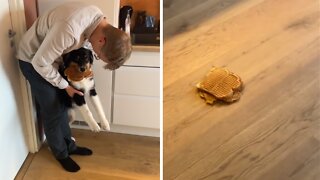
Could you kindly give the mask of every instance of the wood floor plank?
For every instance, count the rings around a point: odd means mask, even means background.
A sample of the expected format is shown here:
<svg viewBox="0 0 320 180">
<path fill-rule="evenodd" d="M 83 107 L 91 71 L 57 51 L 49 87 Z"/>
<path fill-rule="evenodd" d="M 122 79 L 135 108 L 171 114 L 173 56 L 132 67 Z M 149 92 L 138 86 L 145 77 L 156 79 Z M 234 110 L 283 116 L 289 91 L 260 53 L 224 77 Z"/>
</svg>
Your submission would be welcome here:
<svg viewBox="0 0 320 180">
<path fill-rule="evenodd" d="M 236 55 L 240 55 L 247 50 L 252 48 L 267 40 L 273 35 L 278 33 L 298 20 L 317 11 L 318 9 L 316 0 L 311 3 L 304 3 L 305 1 L 298 0 L 292 1 L 270 1 L 265 1 L 233 17 L 222 22 L 216 23 L 215 19 L 209 20 L 196 30 L 186 33 L 165 41 L 164 48 L 164 88 L 173 83 L 178 79 L 184 76 L 186 72 L 192 72 L 200 68 L 198 67 L 208 63 L 217 61 L 222 54 Z M 284 7 L 291 10 L 289 11 L 283 11 Z M 180 70 L 176 70 L 178 66 Z M 314 21 L 313 26 L 316 25 Z"/>
<path fill-rule="evenodd" d="M 293 144 L 283 153 L 273 161 L 271 166 L 265 167 L 265 173 L 261 174 L 255 174 L 257 178 L 256 179 L 266 180 L 269 179 L 317 179 L 319 174 L 320 166 L 320 145 L 319 141 L 312 138 L 300 138 L 301 141 L 297 141 Z"/>
<path fill-rule="evenodd" d="M 290 81 L 284 84 L 280 79 L 276 79 L 272 76 L 266 76 L 266 74 L 270 74 L 272 73 L 277 77 L 289 78 L 290 74 L 294 76 L 297 72 L 292 69 L 292 67 L 303 67 L 304 61 L 300 61 L 299 65 L 294 63 L 298 60 L 288 56 L 287 61 L 283 61 L 283 65 L 276 71 L 273 70 L 279 65 L 276 65 L 256 78 L 255 84 L 261 82 L 261 85 L 257 87 L 246 87 L 245 91 L 247 92 L 238 103 L 234 104 L 232 106 L 212 107 L 208 107 L 212 109 L 198 118 L 194 119 L 190 116 L 189 124 L 185 124 L 184 129 L 176 129 L 172 132 L 178 132 L 178 134 L 167 134 L 170 136 L 165 138 L 165 141 L 174 140 L 174 142 L 170 142 L 170 146 L 165 147 L 165 168 L 178 167 L 182 168 L 194 160 L 196 160 L 206 154 L 205 152 L 210 151 L 230 138 L 237 135 L 253 123 L 260 120 L 268 114 L 271 109 L 279 107 L 277 105 L 283 102 L 292 95 L 297 96 L 295 87 L 298 83 L 294 83 L 290 86 L 286 86 Z M 319 54 L 318 53 L 317 43 L 313 43 L 313 48 L 309 45 L 310 51 L 303 52 L 311 56 L 309 61 L 313 62 L 312 67 L 318 69 L 319 65 L 310 60 L 316 59 Z M 316 69 L 310 74 L 311 78 L 314 78 L 317 74 Z M 267 88 L 263 89 L 263 85 L 266 84 L 275 90 L 271 91 Z M 282 89 L 287 89 L 292 90 L 284 93 Z M 255 97 L 249 97 L 253 94 L 258 91 Z M 317 90 L 316 85 L 314 85 L 313 89 Z M 273 94 L 276 99 L 270 98 Z M 171 162 L 169 158 L 175 159 Z M 174 173 L 177 173 L 177 169 L 175 169 Z M 305 82 L 298 79 L 301 83 Z M 200 137 L 209 137 L 203 139 Z M 180 150 L 184 148 L 184 152 Z M 297 55 L 294 53 L 293 57 Z M 183 144 L 182 147 L 178 145 Z"/>
<path fill-rule="evenodd" d="M 223 11 L 243 1 L 235 0 L 227 0 L 223 1 L 219 0 L 209 0 L 211 1 L 203 0 L 190 1 L 178 0 L 165 0 L 164 3 L 164 28 L 165 34 L 164 38 L 167 39 L 174 35 L 190 30 L 197 27 L 202 22 Z"/>
<path fill-rule="evenodd" d="M 320 35 L 319 31 L 320 23 L 320 10 L 319 1 L 313 0 L 278 1 L 274 0 L 255 1 L 251 0 L 232 5 L 195 28 L 167 39 L 164 45 L 164 179 L 281 179 L 319 179 L 320 123 L 320 89 Z M 245 88 L 240 101 L 229 105 L 218 104 L 212 107 L 207 105 L 197 96 L 195 85 L 204 76 L 211 66 L 225 66 L 232 71 L 240 75 L 244 82 Z M 171 19 L 178 20 L 179 15 L 174 15 Z"/>
<path fill-rule="evenodd" d="M 316 29 L 312 31 L 301 31 L 299 32 L 295 31 L 293 35 L 292 32 L 279 33 L 279 35 L 269 39 L 267 42 L 264 42 L 253 48 L 246 50 L 246 53 L 239 55 L 235 57 L 229 55 L 221 56 L 221 59 L 214 60 L 202 66 L 197 67 L 203 71 L 199 71 L 197 70 L 190 73 L 185 72 L 186 76 L 182 78 L 180 82 L 175 82 L 178 83 L 174 86 L 169 86 L 164 88 L 164 96 L 166 97 L 164 100 L 164 110 L 165 108 L 164 117 L 167 113 L 171 115 L 168 117 L 176 120 L 169 121 L 165 123 L 165 131 L 166 131 L 180 122 L 176 119 L 185 119 L 183 118 L 189 114 L 185 113 L 180 114 L 171 112 L 178 109 L 182 109 L 185 105 L 185 101 L 178 101 L 183 98 L 187 100 L 187 99 L 191 97 L 185 95 L 189 94 L 194 88 L 197 82 L 200 81 L 207 71 L 213 66 L 227 66 L 236 73 L 238 73 L 242 78 L 244 82 L 249 82 L 251 78 L 256 76 L 262 72 L 255 70 L 260 67 L 265 68 L 273 64 L 277 63 L 278 59 L 288 54 L 288 52 L 297 50 L 300 46 L 304 46 L 304 43 L 308 43 L 308 41 L 311 41 L 318 36 L 318 32 Z M 287 47 L 282 45 L 283 41 L 284 42 L 288 43 Z M 192 98 L 188 104 L 195 103 Z M 174 103 L 176 106 L 170 106 L 170 103 Z M 196 103 L 195 108 L 201 108 Z M 175 86 L 182 87 L 179 89 L 175 88 Z M 271 51 L 280 53 L 268 53 Z M 292 37 L 298 37 L 294 39 Z"/>
<path fill-rule="evenodd" d="M 253 77 L 261 76 L 265 74 L 264 69 L 280 61 L 279 58 L 286 56 L 288 54 L 288 50 L 293 51 L 297 51 L 305 46 L 304 43 L 308 43 L 308 41 L 312 41 L 318 36 L 318 32 L 316 29 L 312 31 L 293 31 L 299 33 L 293 34 L 290 32 L 283 33 L 278 36 L 273 38 L 257 47 L 238 57 L 236 60 L 232 59 L 229 60 L 228 57 L 222 57 L 227 59 L 225 59 L 214 61 L 217 62 L 222 62 L 226 60 L 227 65 L 233 70 L 240 75 L 245 83 L 246 89 L 249 88 L 249 95 L 251 92 L 251 86 L 255 87 L 255 85 L 250 82 Z M 198 114 L 199 110 L 212 110 L 212 108 L 203 108 L 203 104 L 201 105 L 202 101 L 199 101 L 195 93 L 195 85 L 204 75 L 211 65 L 205 65 L 199 68 L 204 70 L 200 71 L 196 71 L 189 74 L 181 79 L 182 80 L 175 85 L 164 89 L 164 117 L 169 119 L 165 124 L 164 133 L 165 137 L 169 136 L 172 140 L 172 134 L 176 134 L 181 129 L 190 121 L 196 121 L 198 115 L 193 115 L 194 118 L 190 119 L 190 113 Z M 186 104 L 191 105 L 195 106 L 186 113 L 182 111 Z M 169 142 L 167 142 L 168 148 L 175 148 L 174 146 L 170 146 Z M 283 41 L 289 44 L 283 47 L 282 43 Z M 278 51 L 278 53 L 269 53 L 269 51 Z M 220 117 L 224 115 L 218 112 Z M 315 49 L 315 53 L 317 56 L 317 49 Z M 297 37 L 293 40 L 292 36 Z M 202 112 L 206 114 L 208 112 L 204 111 Z M 177 143 L 170 141 L 174 144 Z M 192 96 L 189 94 L 195 94 Z"/>
<path fill-rule="evenodd" d="M 94 151 L 92 156 L 78 156 L 72 155 L 72 158 L 80 165 L 81 169 L 78 173 L 69 173 L 62 169 L 62 168 L 49 151 L 45 144 L 38 153 L 34 157 L 27 171 L 24 176 L 23 180 L 46 179 L 99 179 L 103 180 L 108 179 L 113 180 L 121 180 L 160 179 L 160 155 L 159 138 L 136 136 L 113 133 L 94 133 L 84 130 L 73 130 L 73 135 L 76 139 L 77 144 L 81 146 L 85 146 L 90 148 Z"/>
<path fill-rule="evenodd" d="M 195 162 L 188 170 L 184 171 L 182 176 L 177 179 L 185 179 L 186 177 L 203 179 L 210 177 L 214 179 L 224 179 L 221 177 L 229 177 L 247 179 L 254 179 L 252 176 L 264 170 L 267 166 L 279 161 L 279 156 L 283 153 L 288 154 L 292 148 L 292 144 L 304 141 L 307 137 L 311 138 L 312 134 L 316 133 L 319 129 L 313 129 L 314 125 L 318 122 L 314 119 L 310 119 L 304 115 L 305 112 L 320 106 L 320 102 L 311 97 L 316 97 L 320 95 L 319 91 L 314 86 L 319 82 L 313 81 L 309 86 L 304 88 L 299 92 L 295 92 L 295 98 L 290 99 L 285 95 L 278 97 L 283 89 L 289 89 L 288 94 L 293 94 L 294 89 L 290 90 L 291 86 L 286 87 L 280 88 L 278 92 L 275 91 L 265 95 L 267 96 L 273 94 L 279 99 L 273 101 L 274 108 L 268 107 L 257 114 L 264 117 L 259 118 L 252 124 L 214 149 L 210 149 L 215 146 L 209 142 L 205 144 L 195 143 L 193 145 L 199 147 L 206 148 L 211 151 L 202 150 L 202 152 L 208 152 L 202 155 L 202 159 Z M 201 136 L 206 137 L 220 137 L 225 135 L 213 131 L 209 131 Z M 228 127 L 216 125 L 218 128 L 230 131 L 234 131 L 231 127 L 236 129 L 239 127 L 229 125 Z M 316 66 L 309 73 L 309 79 L 301 79 L 311 81 L 317 71 Z M 319 112 L 312 112 L 311 118 L 320 117 Z M 303 104 L 294 104 L 295 100 L 306 101 L 310 101 Z M 311 145 L 316 147 L 320 145 L 317 140 Z M 293 114 L 286 112 L 286 108 L 296 112 Z M 234 121 L 235 117 L 223 120 L 227 121 Z M 242 113 L 232 114 L 237 117 L 241 117 Z M 306 94 L 310 95 L 309 99 L 305 98 Z M 299 82 L 291 82 L 292 86 Z M 305 150 L 311 147 L 304 146 Z M 281 107 L 275 105 L 281 103 Z M 287 170 L 291 168 L 284 166 Z M 314 63 L 308 66 L 314 66 Z M 300 78 L 295 81 L 301 81 Z M 250 174 L 247 176 L 244 174 Z"/>
</svg>

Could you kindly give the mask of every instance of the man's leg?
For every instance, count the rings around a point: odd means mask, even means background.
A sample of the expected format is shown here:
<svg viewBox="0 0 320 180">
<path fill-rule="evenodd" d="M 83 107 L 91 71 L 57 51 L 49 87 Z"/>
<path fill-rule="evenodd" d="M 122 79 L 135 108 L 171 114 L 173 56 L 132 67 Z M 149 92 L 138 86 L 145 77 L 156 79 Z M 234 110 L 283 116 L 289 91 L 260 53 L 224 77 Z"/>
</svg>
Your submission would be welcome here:
<svg viewBox="0 0 320 180">
<path fill-rule="evenodd" d="M 61 128 L 63 133 L 64 139 L 66 143 L 68 149 L 69 155 L 75 154 L 78 155 L 91 155 L 92 153 L 93 152 L 89 149 L 85 147 L 76 146 L 75 142 L 74 141 L 71 137 L 71 130 L 68 121 L 63 121 L 61 124 Z M 69 117 L 65 118 L 68 119 L 68 118 Z"/>
<path fill-rule="evenodd" d="M 68 148 L 65 141 L 64 136 L 64 129 L 60 126 L 68 121 L 67 108 L 61 102 L 58 96 L 58 91 L 59 89 L 53 86 L 39 75 L 34 69 L 30 63 L 19 61 L 20 68 L 22 72 L 30 84 L 33 95 L 40 106 L 40 113 L 43 118 L 44 129 L 48 144 L 57 160 L 58 160 L 67 171 L 76 172 L 81 168 L 69 157 Z M 71 138 L 71 132 L 70 135 Z"/>
</svg>

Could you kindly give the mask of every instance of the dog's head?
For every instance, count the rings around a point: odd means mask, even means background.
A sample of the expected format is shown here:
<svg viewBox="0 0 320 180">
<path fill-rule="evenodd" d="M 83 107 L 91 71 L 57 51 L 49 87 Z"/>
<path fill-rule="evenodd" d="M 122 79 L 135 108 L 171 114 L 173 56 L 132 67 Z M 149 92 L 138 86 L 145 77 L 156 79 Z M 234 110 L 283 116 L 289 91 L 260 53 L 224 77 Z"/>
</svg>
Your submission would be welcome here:
<svg viewBox="0 0 320 180">
<path fill-rule="evenodd" d="M 62 56 L 65 68 L 72 66 L 76 66 L 74 67 L 80 72 L 84 72 L 89 69 L 90 69 L 93 62 L 93 56 L 92 51 L 84 48 L 79 48 L 81 49 L 74 50 Z"/>
</svg>

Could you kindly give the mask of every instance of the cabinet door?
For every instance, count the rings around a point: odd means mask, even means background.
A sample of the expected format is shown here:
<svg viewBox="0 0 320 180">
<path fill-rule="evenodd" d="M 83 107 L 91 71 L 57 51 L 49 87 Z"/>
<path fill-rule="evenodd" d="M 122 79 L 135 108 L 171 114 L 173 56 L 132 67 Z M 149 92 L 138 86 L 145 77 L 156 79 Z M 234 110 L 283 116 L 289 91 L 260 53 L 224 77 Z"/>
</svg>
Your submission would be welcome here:
<svg viewBox="0 0 320 180">
<path fill-rule="evenodd" d="M 160 95 L 160 69 L 158 68 L 153 68 L 133 67 L 121 67 L 120 69 L 115 72 L 115 91 L 114 89 L 115 94 L 131 95 L 142 96 L 150 96 L 159 97 Z"/>
<path fill-rule="evenodd" d="M 137 51 L 133 51 L 130 58 L 124 65 L 129 66 L 134 66 L 151 67 L 160 67 L 160 53 L 158 52 L 149 52 Z"/>
<path fill-rule="evenodd" d="M 130 126 L 137 127 L 160 129 L 160 98 L 156 97 L 144 97 L 138 96 L 118 95 L 114 95 L 114 111 L 113 122 L 114 124 Z"/>
</svg>

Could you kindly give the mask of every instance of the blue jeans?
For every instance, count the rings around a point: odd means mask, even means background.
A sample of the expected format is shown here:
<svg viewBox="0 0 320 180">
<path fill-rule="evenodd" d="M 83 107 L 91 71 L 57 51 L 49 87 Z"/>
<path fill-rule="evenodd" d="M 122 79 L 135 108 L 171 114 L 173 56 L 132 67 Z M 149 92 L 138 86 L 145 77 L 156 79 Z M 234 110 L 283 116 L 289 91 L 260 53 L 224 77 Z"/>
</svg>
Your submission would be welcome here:
<svg viewBox="0 0 320 180">
<path fill-rule="evenodd" d="M 71 130 L 68 121 L 68 110 L 66 106 L 62 103 L 58 95 L 61 90 L 55 87 L 48 82 L 39 74 L 38 74 L 30 63 L 19 60 L 19 65 L 22 72 L 25 77 L 28 81 L 31 87 L 32 94 L 39 105 L 40 114 L 43 120 L 43 124 L 44 130 L 48 144 L 55 157 L 58 159 L 66 158 L 69 154 L 68 153 L 76 149 L 75 142 L 71 138 Z"/>
</svg>

